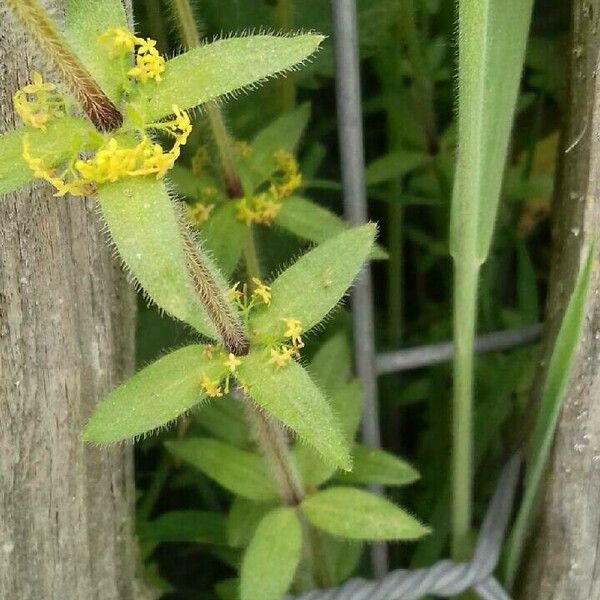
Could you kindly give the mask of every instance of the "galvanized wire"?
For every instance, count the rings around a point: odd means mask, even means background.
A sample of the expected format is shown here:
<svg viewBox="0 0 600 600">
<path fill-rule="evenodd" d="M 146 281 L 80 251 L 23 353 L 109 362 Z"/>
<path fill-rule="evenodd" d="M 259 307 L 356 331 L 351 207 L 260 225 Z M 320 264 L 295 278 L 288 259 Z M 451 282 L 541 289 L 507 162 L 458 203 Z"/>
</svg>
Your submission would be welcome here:
<svg viewBox="0 0 600 600">
<path fill-rule="evenodd" d="M 346 219 L 355 226 L 368 221 L 366 195 L 360 81 L 358 35 L 356 5 L 354 0 L 331 0 L 334 49 L 336 65 L 336 93 L 343 192 Z M 368 264 L 360 274 L 352 293 L 352 307 L 356 369 L 363 386 L 362 438 L 365 444 L 372 447 L 381 447 L 377 393 L 377 376 L 375 368 L 374 319 L 371 270 Z M 374 544 L 371 551 L 374 574 L 382 577 L 387 571 L 387 550 L 384 544 Z"/>
<path fill-rule="evenodd" d="M 451 360 L 454 352 L 454 344 L 450 342 L 444 342 L 378 354 L 376 358 L 376 370 L 379 375 L 384 374 L 403 371 L 438 364 Z M 542 324 L 535 324 L 519 328 L 485 334 L 476 338 L 474 349 L 475 353 L 480 354 L 488 352 L 509 350 L 533 344 L 541 340 Z"/>
<path fill-rule="evenodd" d="M 392 572 L 378 581 L 370 581 L 358 578 L 352 579 L 337 588 L 326 590 L 314 590 L 297 598 L 297 600 L 417 600 L 427 595 L 442 597 L 451 597 L 471 589 L 483 600 L 510 600 L 510 597 L 493 577 L 512 510 L 521 464 L 521 454 L 515 454 L 505 466 L 498 481 L 494 495 L 488 507 L 472 559 L 467 563 L 458 563 L 448 560 L 443 560 L 428 568 L 411 570 L 400 569 Z"/>
</svg>

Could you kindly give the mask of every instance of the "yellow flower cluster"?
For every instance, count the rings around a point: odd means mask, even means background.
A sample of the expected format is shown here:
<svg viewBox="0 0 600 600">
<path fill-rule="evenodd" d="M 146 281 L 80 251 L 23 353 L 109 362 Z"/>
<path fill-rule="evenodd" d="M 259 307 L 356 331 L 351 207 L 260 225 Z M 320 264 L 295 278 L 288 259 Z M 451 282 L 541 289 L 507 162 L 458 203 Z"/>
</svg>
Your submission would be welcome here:
<svg viewBox="0 0 600 600">
<path fill-rule="evenodd" d="M 277 371 L 287 365 L 292 359 L 300 356 L 300 351 L 304 346 L 301 335 L 303 331 L 302 324 L 298 319 L 292 318 L 284 318 L 283 320 L 286 328 L 283 335 L 289 342 L 285 344 L 280 344 L 270 350 L 270 355 L 269 364 L 273 364 Z"/>
<path fill-rule="evenodd" d="M 212 379 L 205 374 L 203 374 L 200 382 L 200 386 L 202 390 L 207 396 L 212 398 L 217 397 L 223 397 L 223 390 L 221 386 L 219 381 Z"/>
<path fill-rule="evenodd" d="M 202 226 L 209 218 L 211 213 L 215 206 L 215 204 L 205 204 L 200 202 L 192 205 L 188 206 L 187 211 L 188 220 L 193 226 L 198 228 Z"/>
<path fill-rule="evenodd" d="M 33 82 L 25 86 L 14 94 L 13 99 L 15 110 L 25 125 L 28 125 L 46 132 L 46 126 L 49 120 L 54 117 L 59 117 L 65 114 L 65 102 L 63 96 L 57 93 L 55 84 L 44 82 L 42 76 L 37 72 L 33 74 Z"/>
<path fill-rule="evenodd" d="M 267 191 L 259 193 L 251 198 L 242 198 L 236 202 L 236 216 L 248 226 L 254 223 L 266 225 L 271 225 L 281 210 L 282 202 L 296 191 L 302 185 L 302 177 L 296 160 L 292 154 L 285 150 L 278 150 L 272 157 L 276 166 L 276 174 Z"/>
<path fill-rule="evenodd" d="M 24 139 L 22 156 L 37 177 L 44 179 L 53 185 L 57 191 L 56 196 L 63 196 L 68 193 L 77 196 L 89 195 L 94 192 L 95 185 L 110 182 L 115 182 L 126 177 L 156 175 L 157 179 L 163 177 L 174 164 L 180 153 L 181 146 L 185 144 L 191 131 L 191 122 L 186 112 L 180 110 L 177 106 L 173 106 L 175 118 L 169 122 L 151 124 L 150 128 L 162 130 L 175 138 L 173 147 L 168 151 L 164 151 L 160 145 L 152 142 L 144 133 L 142 140 L 137 145 L 130 147 L 120 145 L 117 139 L 112 137 L 104 144 L 92 158 L 76 160 L 69 165 L 63 174 L 59 175 L 46 167 L 41 159 L 32 156 L 27 139 Z"/>
<path fill-rule="evenodd" d="M 126 54 L 130 53 L 136 50 L 135 62 L 135 66 L 128 71 L 128 76 L 136 79 L 142 82 L 153 80 L 159 83 L 165 70 L 165 61 L 156 48 L 156 41 L 149 38 L 139 38 L 123 27 L 107 29 L 100 37 L 100 43 L 106 47 L 113 55 Z"/>
<path fill-rule="evenodd" d="M 285 345 L 281 345 L 276 348 L 272 348 L 270 352 L 270 358 L 268 362 L 269 364 L 273 364 L 276 370 L 279 370 L 287 365 L 291 360 L 294 355 L 293 349 Z"/>
<path fill-rule="evenodd" d="M 259 279 L 255 277 L 251 279 L 255 288 L 249 296 L 248 291 L 248 285 L 237 282 L 229 289 L 228 294 L 229 299 L 236 304 L 247 313 L 258 300 L 264 304 L 269 305 L 271 301 L 271 288 L 265 284 Z"/>
<path fill-rule="evenodd" d="M 222 381 L 218 379 L 212 379 L 203 372 L 200 382 L 200 386 L 203 392 L 209 397 L 221 397 L 225 394 L 229 393 L 230 383 L 231 377 L 236 374 L 237 368 L 242 364 L 242 360 L 234 355 L 233 353 L 229 353 L 223 362 L 223 366 L 228 370 L 224 380 L 224 385 L 222 385 Z M 214 346 L 208 345 L 204 347 L 203 354 L 208 358 L 212 358 L 215 350 Z"/>
</svg>

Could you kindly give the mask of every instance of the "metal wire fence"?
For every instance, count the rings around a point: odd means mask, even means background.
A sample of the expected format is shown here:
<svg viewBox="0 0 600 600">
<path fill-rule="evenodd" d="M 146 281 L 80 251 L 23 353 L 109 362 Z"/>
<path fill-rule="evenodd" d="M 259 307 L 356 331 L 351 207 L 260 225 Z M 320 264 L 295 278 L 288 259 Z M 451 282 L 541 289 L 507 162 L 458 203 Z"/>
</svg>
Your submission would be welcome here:
<svg viewBox="0 0 600 600">
<path fill-rule="evenodd" d="M 471 589 L 483 600 L 506 600 L 510 598 L 493 576 L 505 532 L 509 521 L 520 467 L 520 457 L 515 456 L 507 464 L 498 482 L 495 494 L 489 506 L 472 561 L 458 564 L 445 559 L 426 569 L 396 570 L 386 576 L 387 556 L 385 546 L 377 543 L 371 547 L 372 566 L 377 580 L 373 582 L 354 578 L 338 588 L 324 591 L 314 591 L 302 596 L 302 600 L 415 600 L 425 595 L 449 597 Z M 352 225 L 368 221 L 366 194 L 360 84 L 358 33 L 356 0 L 331 0 L 336 68 L 336 94 L 345 214 Z M 452 359 L 453 342 L 428 345 L 376 355 L 374 341 L 374 318 L 371 271 L 367 265 L 353 290 L 352 303 L 356 368 L 364 387 L 364 411 L 361 436 L 367 445 L 380 448 L 379 415 L 377 401 L 377 375 L 433 365 Z M 541 325 L 482 335 L 477 340 L 474 350 L 478 353 L 516 348 L 537 342 L 541 334 Z"/>
</svg>

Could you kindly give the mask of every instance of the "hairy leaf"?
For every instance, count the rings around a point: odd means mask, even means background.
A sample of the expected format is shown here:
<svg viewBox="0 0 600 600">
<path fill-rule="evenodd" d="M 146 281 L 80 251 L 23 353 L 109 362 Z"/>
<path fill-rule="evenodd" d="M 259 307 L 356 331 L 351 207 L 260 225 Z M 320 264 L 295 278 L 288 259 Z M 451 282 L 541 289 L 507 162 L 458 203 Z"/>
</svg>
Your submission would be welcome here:
<svg viewBox="0 0 600 600">
<path fill-rule="evenodd" d="M 419 474 L 412 466 L 391 454 L 382 450 L 371 448 L 357 444 L 352 451 L 353 461 L 353 471 L 337 475 L 335 480 L 339 483 L 348 484 L 399 486 L 407 485 L 419 479 Z"/>
<path fill-rule="evenodd" d="M 164 442 L 166 446 L 173 455 L 199 469 L 206 475 L 233 493 L 252 500 L 263 501 L 277 499 L 277 493 L 267 472 L 263 461 L 258 455 L 238 449 L 220 441 L 206 438 L 194 438 L 185 440 Z"/>
<path fill-rule="evenodd" d="M 81 145 L 85 149 L 92 148 L 97 141 L 97 134 L 90 122 L 82 119 L 67 117 L 49 121 L 46 132 L 29 127 L 22 127 L 0 136 L 0 195 L 8 193 L 26 185 L 34 180 L 33 173 L 22 157 L 24 136 L 28 136 L 32 156 L 43 159 L 45 164 L 52 167 L 62 162 L 77 148 Z"/>
<path fill-rule="evenodd" d="M 292 317 L 300 320 L 304 328 L 308 330 L 321 321 L 341 299 L 360 270 L 372 247 L 376 229 L 373 224 L 368 224 L 350 229 L 332 238 L 303 256 L 295 263 L 281 274 L 271 285 L 272 298 L 270 306 L 254 313 L 251 319 L 251 326 L 258 334 L 276 338 L 282 338 L 282 319 Z"/>
<path fill-rule="evenodd" d="M 113 241 L 126 266 L 150 298 L 161 308 L 174 317 L 186 322 L 208 337 L 215 337 L 214 328 L 209 322 L 193 288 L 181 237 L 178 210 L 169 197 L 163 182 L 150 178 L 131 178 L 116 183 L 104 185 L 98 190 L 98 201 Z"/>
<path fill-rule="evenodd" d="M 247 227 L 243 222 L 236 218 L 236 208 L 234 202 L 227 202 L 215 208 L 210 218 L 201 230 L 201 235 L 205 242 L 206 248 L 212 255 L 214 260 L 225 276 L 229 277 L 234 271 L 241 257 L 247 232 Z"/>
<path fill-rule="evenodd" d="M 155 542 L 189 542 L 222 545 L 227 545 L 225 531 L 225 519 L 220 513 L 190 510 L 181 510 L 164 513 L 154 520 L 143 523 L 137 527 L 137 535 L 142 540 L 149 540 Z"/>
<path fill-rule="evenodd" d="M 111 100 L 118 103 L 121 94 L 125 68 L 121 69 L 118 63 L 122 58 L 111 59 L 106 49 L 99 42 L 100 35 L 110 28 L 121 27 L 128 27 L 127 19 L 123 4 L 120 0 L 68 0 L 65 13 L 65 29 L 64 34 L 70 45 L 87 68 L 94 79 Z"/>
<path fill-rule="evenodd" d="M 424 526 L 413 517 L 387 500 L 358 489 L 341 487 L 326 489 L 306 498 L 301 505 L 302 512 L 313 525 L 331 534 L 350 539 L 365 540 L 415 540 L 429 533 L 429 529 Z"/>
<path fill-rule="evenodd" d="M 318 451 L 325 460 L 342 469 L 350 469 L 351 463 L 347 446 L 336 419 L 327 400 L 302 367 L 294 361 L 279 370 L 268 362 L 268 353 L 260 350 L 249 353 L 239 368 L 239 379 L 249 386 L 249 396 L 261 407 L 295 432 L 301 440 L 309 444 Z"/>
<path fill-rule="evenodd" d="M 142 89 L 142 104 L 147 119 L 152 120 L 159 119 L 171 113 L 173 104 L 177 104 L 181 109 L 189 109 L 216 98 L 253 85 L 271 76 L 288 70 L 305 60 L 316 51 L 323 40 L 323 36 L 311 34 L 292 36 L 257 35 L 220 40 L 192 50 L 167 62 L 163 80 L 159 86 L 150 83 Z"/>
<path fill-rule="evenodd" d="M 97 443 L 111 443 L 147 433 L 170 422 L 206 398 L 200 386 L 201 374 L 214 378 L 221 378 L 226 370 L 221 360 L 205 358 L 202 346 L 193 345 L 183 348 L 165 356 L 136 374 L 110 393 L 98 406 L 84 429 L 83 437 L 85 441 Z"/>
<path fill-rule="evenodd" d="M 241 600 L 280 600 L 288 589 L 292 582 L 301 557 L 302 543 L 302 527 L 294 509 L 290 508 L 278 508 L 266 515 L 258 526 L 244 556 L 241 568 Z"/>
</svg>

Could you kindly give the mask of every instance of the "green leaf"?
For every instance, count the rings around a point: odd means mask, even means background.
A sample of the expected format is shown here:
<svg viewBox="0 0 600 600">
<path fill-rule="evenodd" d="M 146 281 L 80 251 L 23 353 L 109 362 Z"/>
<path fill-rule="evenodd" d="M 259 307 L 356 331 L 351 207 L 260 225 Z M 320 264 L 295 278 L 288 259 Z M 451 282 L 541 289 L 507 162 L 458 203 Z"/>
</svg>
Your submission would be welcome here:
<svg viewBox="0 0 600 600">
<path fill-rule="evenodd" d="M 218 582 L 215 586 L 215 592 L 219 600 L 239 600 L 240 594 L 240 582 L 238 578 L 230 578 Z"/>
<path fill-rule="evenodd" d="M 273 506 L 270 504 L 254 502 L 239 496 L 234 499 L 227 520 L 227 540 L 230 546 L 238 548 L 247 546 L 253 536 L 257 526 L 266 514 L 272 510 Z"/>
<path fill-rule="evenodd" d="M 407 485 L 419 479 L 419 474 L 412 466 L 389 453 L 381 450 L 364 446 L 357 444 L 352 451 L 353 461 L 353 471 L 336 475 L 336 482 L 344 484 L 351 484 L 398 486 Z"/>
<path fill-rule="evenodd" d="M 350 379 L 352 368 L 352 352 L 349 340 L 344 331 L 339 331 L 331 336 L 322 343 L 312 359 L 309 369 L 311 376 L 320 387 L 329 395 L 333 395 L 347 384 Z"/>
<path fill-rule="evenodd" d="M 366 168 L 365 173 L 366 185 L 374 185 L 394 180 L 399 178 L 414 170 L 424 166 L 431 160 L 429 155 L 423 152 L 404 150 L 400 150 L 386 154 L 373 161 Z"/>
<path fill-rule="evenodd" d="M 311 201 L 300 197 L 291 197 L 282 204 L 281 209 L 274 222 L 302 239 L 314 242 L 318 244 L 323 242 L 348 229 L 348 225 L 335 214 Z M 387 253 L 380 246 L 376 245 L 371 255 L 372 259 L 387 259 Z"/>
<path fill-rule="evenodd" d="M 564 397 L 578 349 L 584 321 L 586 305 L 594 263 L 596 249 L 594 245 L 589 248 L 587 256 L 568 304 L 554 345 L 543 388 L 539 410 L 529 446 L 529 457 L 528 468 L 525 479 L 525 490 L 507 547 L 506 580 L 512 585 L 521 557 L 536 499 L 552 444 Z"/>
<path fill-rule="evenodd" d="M 525 53 L 533 0 L 483 0 L 475 3 L 464 2 L 460 4 L 459 19 L 459 151 L 451 214 L 450 241 L 452 254 L 456 256 L 462 246 L 473 237 L 477 255 L 469 258 L 482 263 L 488 255 L 498 206 L 502 179 Z"/>
<path fill-rule="evenodd" d="M 294 361 L 279 370 L 269 363 L 268 354 L 260 350 L 249 353 L 239 368 L 239 379 L 249 386 L 249 396 L 261 407 L 295 432 L 300 438 L 318 451 L 325 460 L 336 466 L 348 470 L 351 464 L 347 446 L 335 417 L 327 400 L 302 367 Z"/>
<path fill-rule="evenodd" d="M 256 135 L 252 142 L 252 153 L 246 162 L 245 185 L 250 189 L 245 189 L 249 193 L 253 193 L 260 184 L 269 179 L 275 170 L 274 153 L 279 150 L 284 150 L 294 153 L 301 137 L 308 123 L 310 116 L 310 104 L 306 103 L 295 109 L 278 117 Z"/>
<path fill-rule="evenodd" d="M 156 542 L 188 542 L 221 545 L 227 545 L 225 533 L 225 518 L 219 513 L 189 510 L 181 510 L 164 513 L 154 520 L 140 524 L 137 529 L 137 535 L 142 540 L 148 540 Z"/>
<path fill-rule="evenodd" d="M 214 328 L 209 322 L 193 288 L 189 273 L 178 221 L 179 217 L 174 202 L 170 199 L 163 182 L 144 177 L 127 179 L 116 183 L 101 186 L 98 191 L 98 201 L 111 236 L 124 263 L 149 297 L 161 308 L 174 317 L 186 322 L 208 337 L 215 337 Z"/>
<path fill-rule="evenodd" d="M 315 34 L 303 34 L 294 36 L 259 35 L 225 39 L 194 49 L 167 62 L 163 80 L 158 86 L 152 83 L 145 86 L 142 91 L 146 119 L 155 120 L 172 113 L 172 105 L 176 104 L 182 109 L 189 109 L 211 100 L 258 83 L 273 75 L 284 72 L 301 63 L 317 50 L 324 38 Z"/>
<path fill-rule="evenodd" d="M 346 581 L 354 572 L 359 564 L 364 547 L 364 543 L 360 541 L 346 539 L 329 535 L 320 531 L 320 538 L 327 567 L 328 574 L 331 578 L 333 585 L 338 585 Z"/>
<path fill-rule="evenodd" d="M 306 498 L 301 505 L 302 512 L 313 525 L 331 534 L 350 539 L 365 540 L 416 540 L 429 533 L 429 529 L 425 527 L 413 517 L 387 500 L 358 489 L 341 487 L 326 489 Z"/>
<path fill-rule="evenodd" d="M 204 355 L 202 346 L 195 345 L 186 347 L 165 356 L 136 374 L 110 393 L 97 407 L 84 430 L 83 437 L 85 441 L 97 443 L 112 443 L 143 434 L 165 425 L 207 398 L 200 388 L 200 380 L 203 373 L 214 379 L 223 377 L 226 370 L 222 363 L 222 359 L 207 359 Z"/>
<path fill-rule="evenodd" d="M 65 13 L 65 28 L 64 33 L 69 44 L 87 68 L 94 79 L 111 100 L 118 103 L 121 95 L 126 69 L 119 64 L 120 58 L 111 59 L 106 49 L 99 42 L 100 35 L 110 28 L 121 27 L 129 28 L 123 3 L 119 0 L 68 0 Z"/>
<path fill-rule="evenodd" d="M 226 396 L 213 399 L 209 404 L 204 404 L 201 408 L 194 416 L 194 420 L 215 437 L 232 445 L 242 448 L 248 445 L 249 439 L 248 427 L 243 417 L 242 406 L 230 396 Z"/>
<path fill-rule="evenodd" d="M 255 454 L 241 450 L 220 441 L 206 438 L 195 438 L 186 440 L 165 442 L 167 449 L 176 457 L 190 464 L 231 492 L 249 499 L 259 501 L 268 501 L 277 498 L 277 493 L 261 458 Z"/>
<path fill-rule="evenodd" d="M 219 189 L 219 184 L 216 179 L 209 175 L 204 174 L 200 177 L 194 174 L 190 169 L 176 163 L 168 173 L 168 182 L 173 185 L 175 192 L 180 196 L 195 199 L 200 199 L 202 188 L 214 188 L 217 192 L 216 200 L 221 201 L 226 199 Z"/>
<path fill-rule="evenodd" d="M 97 134 L 90 122 L 82 119 L 67 117 L 49 121 L 46 132 L 29 127 L 22 127 L 0 136 L 0 196 L 8 193 L 26 185 L 34 180 L 33 173 L 22 157 L 24 136 L 28 136 L 32 155 L 36 158 L 42 158 L 46 164 L 50 167 L 60 164 L 82 145 L 84 149 L 91 149 L 97 140 Z"/>
<path fill-rule="evenodd" d="M 302 542 L 302 527 L 294 509 L 290 508 L 279 508 L 272 511 L 260 522 L 244 556 L 241 568 L 241 600 L 281 600 L 293 581 L 295 573 L 301 558 Z"/>
<path fill-rule="evenodd" d="M 201 229 L 201 235 L 205 242 L 206 247 L 225 276 L 229 277 L 234 271 L 241 257 L 248 228 L 243 222 L 236 218 L 236 208 L 234 202 L 228 202 L 214 208 L 210 218 Z"/>
<path fill-rule="evenodd" d="M 300 320 L 305 330 L 309 330 L 318 323 L 330 312 L 343 296 L 360 270 L 372 247 L 376 229 L 373 224 L 369 224 L 350 229 L 332 238 L 303 256 L 295 263 L 281 274 L 271 285 L 272 298 L 270 306 L 254 313 L 250 321 L 251 326 L 258 334 L 278 339 L 282 336 L 282 319 L 292 317 Z"/>
</svg>

